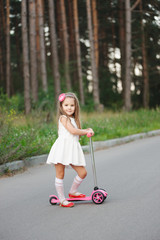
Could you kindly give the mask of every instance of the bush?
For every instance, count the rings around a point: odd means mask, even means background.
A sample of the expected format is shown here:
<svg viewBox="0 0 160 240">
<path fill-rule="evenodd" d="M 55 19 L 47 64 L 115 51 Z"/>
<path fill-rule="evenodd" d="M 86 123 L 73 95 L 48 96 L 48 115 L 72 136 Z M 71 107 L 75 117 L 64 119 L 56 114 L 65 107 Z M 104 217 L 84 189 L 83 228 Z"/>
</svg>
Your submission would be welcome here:
<svg viewBox="0 0 160 240">
<path fill-rule="evenodd" d="M 24 98 L 21 94 L 17 94 L 13 96 L 10 98 L 9 99 L 7 95 L 2 93 L 2 92 L 1 90 L 0 96 L 0 100 L 1 112 L 4 111 L 2 112 L 7 111 L 9 111 L 13 109 L 17 112 L 21 112 L 24 111 Z"/>
</svg>

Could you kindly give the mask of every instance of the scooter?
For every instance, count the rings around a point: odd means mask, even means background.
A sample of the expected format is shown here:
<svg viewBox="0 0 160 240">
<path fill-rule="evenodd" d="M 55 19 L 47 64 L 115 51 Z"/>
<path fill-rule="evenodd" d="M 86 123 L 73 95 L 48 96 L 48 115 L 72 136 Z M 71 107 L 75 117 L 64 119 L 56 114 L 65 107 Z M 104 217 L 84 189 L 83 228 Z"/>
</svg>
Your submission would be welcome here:
<svg viewBox="0 0 160 240">
<path fill-rule="evenodd" d="M 80 201 L 93 201 L 93 203 L 98 204 L 102 204 L 107 197 L 108 193 L 103 189 L 102 188 L 98 188 L 97 184 L 97 180 L 95 164 L 94 154 L 93 149 L 93 145 L 91 136 L 92 136 L 89 132 L 86 136 L 90 138 L 90 153 L 91 157 L 92 167 L 94 182 L 94 186 L 95 186 L 93 191 L 92 192 L 90 196 L 87 196 L 83 198 L 76 197 L 74 198 L 67 198 L 65 199 L 71 202 Z M 55 205 L 59 203 L 60 203 L 60 201 L 56 195 L 50 195 L 49 197 L 49 201 L 51 205 Z"/>
</svg>

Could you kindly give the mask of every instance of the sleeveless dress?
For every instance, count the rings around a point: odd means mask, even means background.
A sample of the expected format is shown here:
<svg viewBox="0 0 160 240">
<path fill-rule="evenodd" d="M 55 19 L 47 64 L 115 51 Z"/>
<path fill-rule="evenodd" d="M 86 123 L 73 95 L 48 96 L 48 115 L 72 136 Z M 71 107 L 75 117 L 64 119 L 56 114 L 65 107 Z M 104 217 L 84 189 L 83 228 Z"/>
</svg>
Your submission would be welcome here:
<svg viewBox="0 0 160 240">
<path fill-rule="evenodd" d="M 63 125 L 59 118 L 58 136 L 57 140 L 56 140 L 51 149 L 48 156 L 46 164 L 55 164 L 60 163 L 64 165 L 69 165 L 71 164 L 77 166 L 86 166 L 86 164 L 83 152 L 81 146 L 79 142 L 79 137 L 80 136 L 71 134 Z M 74 127 L 77 128 L 77 126 L 75 120 L 75 119 L 70 117 L 71 122 Z"/>
</svg>

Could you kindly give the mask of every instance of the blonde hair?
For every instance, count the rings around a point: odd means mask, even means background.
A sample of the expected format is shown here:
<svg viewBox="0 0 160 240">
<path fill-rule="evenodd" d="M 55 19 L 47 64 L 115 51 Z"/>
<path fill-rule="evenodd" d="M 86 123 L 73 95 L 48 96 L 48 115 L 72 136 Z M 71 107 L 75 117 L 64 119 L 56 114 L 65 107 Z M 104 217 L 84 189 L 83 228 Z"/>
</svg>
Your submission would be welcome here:
<svg viewBox="0 0 160 240">
<path fill-rule="evenodd" d="M 60 102 L 59 100 L 58 102 L 57 111 L 57 115 L 58 119 L 63 115 L 65 115 L 69 120 L 69 116 L 67 115 L 66 114 L 63 110 L 62 106 L 63 102 L 67 97 L 72 98 L 74 99 L 75 103 L 75 111 L 73 115 L 74 118 L 78 128 L 81 129 L 80 116 L 80 112 L 79 101 L 77 97 L 74 93 L 68 92 L 69 93 L 65 93 L 65 98 L 64 100 Z"/>
</svg>

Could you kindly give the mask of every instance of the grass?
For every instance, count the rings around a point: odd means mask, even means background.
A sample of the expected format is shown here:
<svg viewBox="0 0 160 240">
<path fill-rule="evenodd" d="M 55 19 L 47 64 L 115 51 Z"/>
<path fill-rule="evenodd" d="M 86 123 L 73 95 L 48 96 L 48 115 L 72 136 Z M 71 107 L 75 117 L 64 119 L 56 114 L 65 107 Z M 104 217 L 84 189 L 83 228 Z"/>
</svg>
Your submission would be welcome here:
<svg viewBox="0 0 160 240">
<path fill-rule="evenodd" d="M 94 141 L 97 141 L 110 139 L 127 136 L 130 135 L 142 132 L 146 132 L 157 129 L 160 129 L 160 109 L 156 109 L 158 110 L 143 110 L 135 111 L 128 113 L 123 112 L 115 113 L 109 112 L 108 114 L 107 112 L 99 115 L 91 114 L 88 119 L 84 117 L 84 128 L 88 125 L 93 127 L 95 134 Z"/>
<path fill-rule="evenodd" d="M 52 145 L 57 137 L 57 123 L 56 118 L 54 113 L 52 113 L 41 111 L 34 111 L 27 117 L 21 113 L 17 113 L 12 109 L 8 112 L 0 111 L 0 164 L 11 161 L 23 159 L 29 157 L 36 155 L 44 154 L 48 153 Z M 122 112 L 116 112 L 106 111 L 102 113 L 88 113 L 82 112 L 81 117 L 82 123 L 82 127 L 85 128 L 92 127 L 96 135 L 93 137 L 93 141 L 101 141 L 125 136 L 142 132 L 147 132 L 153 130 L 160 129 L 160 109 L 158 108 L 155 110 L 143 110 L 133 111 L 128 113 Z M 82 146 L 88 144 L 88 140 L 86 136 L 84 136 L 79 139 Z"/>
</svg>

